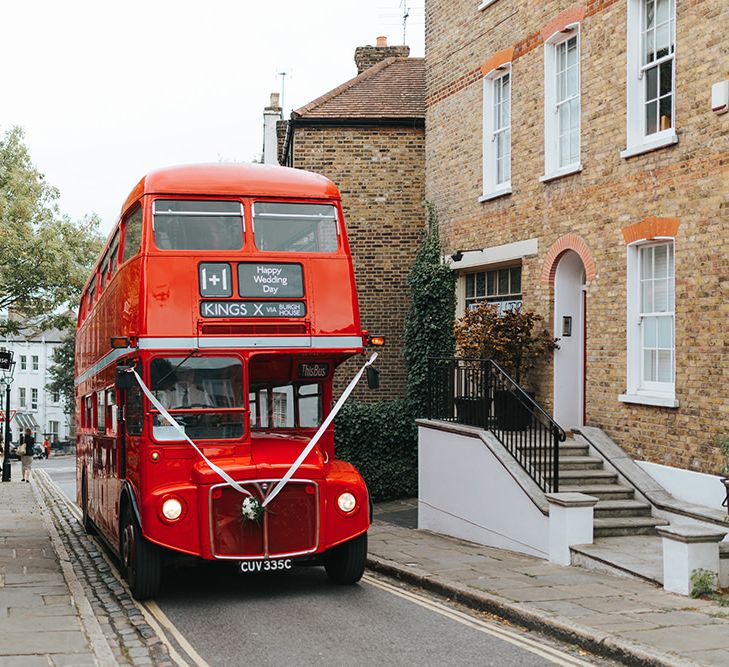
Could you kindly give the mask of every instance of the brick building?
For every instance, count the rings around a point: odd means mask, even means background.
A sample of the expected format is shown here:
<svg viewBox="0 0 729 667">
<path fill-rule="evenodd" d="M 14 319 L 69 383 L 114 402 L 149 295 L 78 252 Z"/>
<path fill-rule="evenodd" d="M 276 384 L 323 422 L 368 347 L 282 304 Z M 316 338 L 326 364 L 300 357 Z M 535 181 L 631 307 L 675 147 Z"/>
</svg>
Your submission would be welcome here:
<svg viewBox="0 0 729 667">
<path fill-rule="evenodd" d="M 721 27 L 729 26 L 729 4 L 721 0 L 603 0 L 524 2 L 512 0 L 428 0 L 426 7 L 426 198 L 437 207 L 446 252 L 462 251 L 462 258 L 451 265 L 458 274 L 459 311 L 481 300 L 519 303 L 543 315 L 560 340 L 560 348 L 538 379 L 539 398 L 566 428 L 586 424 L 601 427 L 633 457 L 677 468 L 716 473 L 721 465 L 715 436 L 729 433 L 729 115 L 712 112 L 712 86 L 729 78 L 729 44 Z"/>
<path fill-rule="evenodd" d="M 406 375 L 402 356 L 404 321 L 409 305 L 406 281 L 424 226 L 424 179 L 425 161 L 424 117 L 424 62 L 422 58 L 409 58 L 408 46 L 388 47 L 384 38 L 378 38 L 377 45 L 360 47 L 354 52 L 358 75 L 292 113 L 284 132 L 280 132 L 280 164 L 317 172 L 330 178 L 340 189 L 358 289 L 363 328 L 386 337 L 386 347 L 381 351 L 378 366 L 382 372 L 381 388 L 376 394 L 359 387 L 358 398 L 377 399 L 393 398 L 404 394 Z M 351 361 L 339 374 L 341 381 L 351 376 L 351 371 L 360 361 Z"/>
</svg>

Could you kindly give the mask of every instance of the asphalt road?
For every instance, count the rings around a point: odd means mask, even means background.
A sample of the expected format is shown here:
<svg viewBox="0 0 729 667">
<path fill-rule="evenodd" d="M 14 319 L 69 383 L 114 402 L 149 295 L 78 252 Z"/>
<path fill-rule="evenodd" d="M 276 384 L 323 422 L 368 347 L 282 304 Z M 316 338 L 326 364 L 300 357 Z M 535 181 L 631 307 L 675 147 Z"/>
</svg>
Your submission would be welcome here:
<svg viewBox="0 0 729 667">
<path fill-rule="evenodd" d="M 166 572 L 162 591 L 156 602 L 173 627 L 172 631 L 188 642 L 201 659 L 200 664 L 219 666 L 249 664 L 262 665 L 475 665 L 530 666 L 553 664 L 578 664 L 575 653 L 564 654 L 564 662 L 556 652 L 565 649 L 546 639 L 512 628 L 508 628 L 509 637 L 503 639 L 504 626 L 468 610 L 461 610 L 424 594 L 398 588 L 384 580 L 367 575 L 357 586 L 332 586 L 322 568 L 298 568 L 284 573 L 239 575 L 230 564 L 211 563 L 203 566 L 182 566 Z M 67 496 L 75 501 L 75 460 L 70 456 L 34 462 L 36 467 L 44 469 Z M 540 652 L 540 646 L 550 648 L 551 656 Z M 609 664 L 588 659 L 583 664 Z"/>
</svg>

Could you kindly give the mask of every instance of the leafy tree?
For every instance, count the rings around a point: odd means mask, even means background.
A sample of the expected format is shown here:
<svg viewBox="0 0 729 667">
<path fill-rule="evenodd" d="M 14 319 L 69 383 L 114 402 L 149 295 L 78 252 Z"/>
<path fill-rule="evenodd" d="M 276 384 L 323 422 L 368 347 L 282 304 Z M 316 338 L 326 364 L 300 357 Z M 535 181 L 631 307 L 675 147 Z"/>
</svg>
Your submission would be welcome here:
<svg viewBox="0 0 729 667">
<path fill-rule="evenodd" d="M 434 206 L 427 202 L 427 229 L 408 277 L 408 285 L 410 289 L 411 305 L 406 321 L 404 354 L 408 370 L 408 394 L 418 415 L 422 414 L 427 401 L 429 357 L 452 357 L 454 353 L 455 283 L 456 275 L 442 259 L 442 250 L 439 236 L 437 215 Z"/>
<path fill-rule="evenodd" d="M 29 153 L 23 142 L 23 130 L 13 126 L 0 140 L 0 309 L 10 312 L 10 318 L 0 322 L 0 335 L 17 332 L 21 329 L 36 331 L 51 327 L 66 328 L 70 325 L 69 309 L 76 306 L 90 267 L 100 249 L 102 239 L 97 231 L 100 220 L 93 214 L 77 224 L 59 213 L 57 203 L 59 192 L 48 184 L 32 163 Z"/>
<path fill-rule="evenodd" d="M 51 380 L 46 386 L 47 391 L 60 393 L 63 399 L 66 414 L 72 414 L 74 405 L 74 369 L 75 347 L 75 329 L 70 329 L 68 334 L 53 352 L 52 359 L 54 363 L 48 370 Z"/>
</svg>

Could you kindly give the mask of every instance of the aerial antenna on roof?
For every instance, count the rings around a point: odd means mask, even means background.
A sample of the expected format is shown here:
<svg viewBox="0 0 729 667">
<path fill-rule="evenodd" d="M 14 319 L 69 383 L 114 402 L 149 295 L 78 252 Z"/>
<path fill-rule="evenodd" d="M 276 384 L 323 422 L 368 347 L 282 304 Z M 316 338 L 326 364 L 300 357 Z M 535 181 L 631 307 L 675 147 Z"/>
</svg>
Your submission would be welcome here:
<svg viewBox="0 0 729 667">
<path fill-rule="evenodd" d="M 281 93 L 280 106 L 283 114 L 285 108 L 284 103 L 284 95 L 285 81 L 285 77 L 292 74 L 292 72 L 281 71 L 277 72 L 277 76 L 281 76 Z"/>
<path fill-rule="evenodd" d="M 407 45 L 406 38 L 406 34 L 407 20 L 409 16 L 409 9 L 407 0 L 401 0 L 400 5 L 403 9 L 403 45 Z"/>
</svg>

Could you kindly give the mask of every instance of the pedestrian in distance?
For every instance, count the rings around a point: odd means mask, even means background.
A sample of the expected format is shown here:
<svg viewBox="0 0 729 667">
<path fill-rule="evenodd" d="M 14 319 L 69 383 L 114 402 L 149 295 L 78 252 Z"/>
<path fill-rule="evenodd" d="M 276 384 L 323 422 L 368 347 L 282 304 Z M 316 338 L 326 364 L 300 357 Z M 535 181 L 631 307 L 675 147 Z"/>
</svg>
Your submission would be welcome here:
<svg viewBox="0 0 729 667">
<path fill-rule="evenodd" d="M 44 456 L 47 460 L 50 456 L 51 450 L 51 444 L 47 437 L 45 437 L 43 443 L 44 452 Z"/>
<path fill-rule="evenodd" d="M 21 455 L 22 473 L 22 480 L 20 480 L 29 484 L 35 444 L 35 439 L 30 428 L 26 428 L 24 436 L 21 437 L 20 442 L 20 447 L 25 447 L 24 454 Z"/>
</svg>

